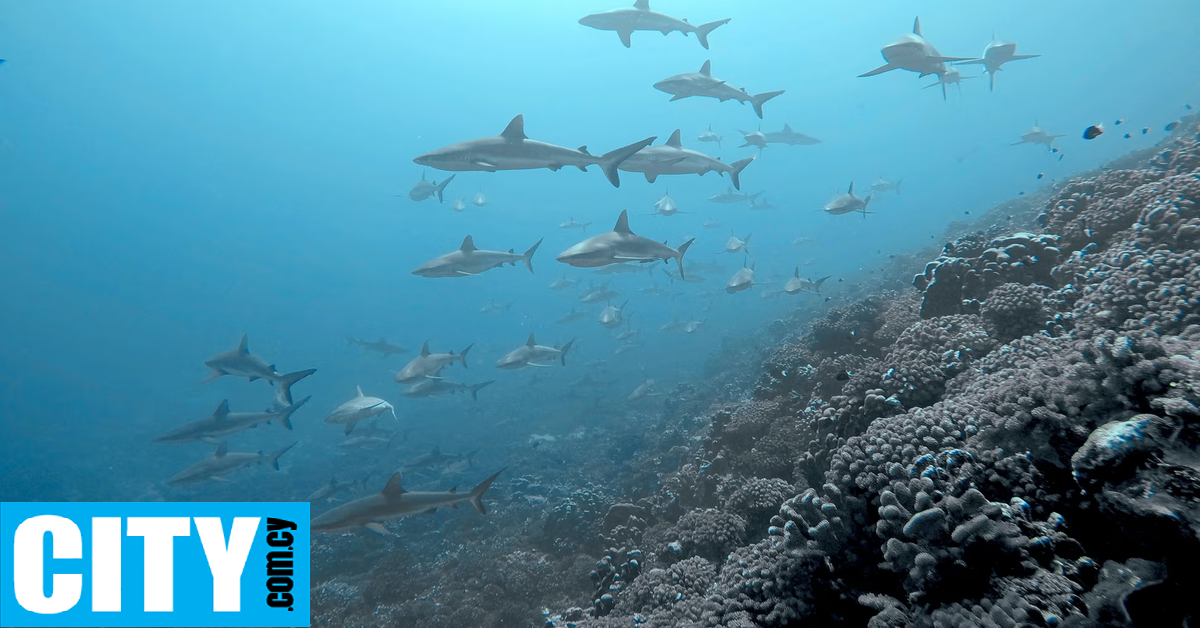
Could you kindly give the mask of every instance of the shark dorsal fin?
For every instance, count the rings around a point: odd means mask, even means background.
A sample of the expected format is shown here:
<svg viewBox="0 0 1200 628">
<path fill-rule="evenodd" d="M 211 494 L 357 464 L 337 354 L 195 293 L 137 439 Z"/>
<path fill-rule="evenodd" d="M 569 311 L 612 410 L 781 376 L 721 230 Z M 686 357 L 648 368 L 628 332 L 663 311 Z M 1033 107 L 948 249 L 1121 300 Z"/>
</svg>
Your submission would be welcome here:
<svg viewBox="0 0 1200 628">
<path fill-rule="evenodd" d="M 584 146 L 580 146 L 577 150 L 581 153 L 585 154 L 586 155 L 590 155 L 590 154 L 586 145 L 582 145 Z"/>
<path fill-rule="evenodd" d="M 428 340 L 426 340 L 423 345 L 421 351 L 421 356 L 429 356 L 430 352 L 428 342 Z"/>
<path fill-rule="evenodd" d="M 361 385 L 356 385 L 356 398 L 361 398 L 365 396 L 362 391 L 361 389 Z"/>
<path fill-rule="evenodd" d="M 627 210 L 623 210 L 620 215 L 614 228 L 613 231 L 619 233 L 632 235 L 628 222 L 628 217 Z"/>
<path fill-rule="evenodd" d="M 526 344 L 528 347 L 532 347 L 536 345 L 535 338 L 535 334 L 531 332 L 528 339 Z"/>
<path fill-rule="evenodd" d="M 711 76 L 711 60 L 706 60 L 699 71 L 699 73 L 705 76 Z"/>
<path fill-rule="evenodd" d="M 914 19 L 913 33 L 918 36 L 923 36 L 921 30 L 919 15 Z"/>
<path fill-rule="evenodd" d="M 676 129 L 668 139 L 665 144 L 672 147 L 681 148 L 681 133 L 680 129 Z"/>
<path fill-rule="evenodd" d="M 847 194 L 853 195 L 854 186 L 854 183 L 852 182 L 849 186 Z"/>
<path fill-rule="evenodd" d="M 249 353 L 248 348 L 248 335 L 244 334 L 240 342 L 237 350 L 239 353 L 244 355 Z"/>
<path fill-rule="evenodd" d="M 472 236 L 468 235 L 464 239 L 460 247 L 460 251 L 467 252 L 472 252 L 477 250 L 474 244 Z"/>
<path fill-rule="evenodd" d="M 528 139 L 524 132 L 523 115 L 516 115 L 500 135 L 504 139 L 509 142 L 519 142 L 523 140 Z"/>
<path fill-rule="evenodd" d="M 381 492 L 385 497 L 392 498 L 398 497 L 406 492 L 402 485 L 402 475 L 398 470 L 390 478 Z"/>
<path fill-rule="evenodd" d="M 800 277 L 799 272 L 799 267 L 797 266 L 795 267 L 794 276 L 795 278 L 799 278 Z"/>
<path fill-rule="evenodd" d="M 456 487 L 452 487 L 448 492 L 452 494 L 456 494 L 457 492 Z"/>
<path fill-rule="evenodd" d="M 215 458 L 219 458 L 223 457 L 227 454 L 228 450 L 227 442 L 222 441 L 218 446 L 214 454 Z"/>
<path fill-rule="evenodd" d="M 213 419 L 219 421 L 225 419 L 229 415 L 230 411 L 228 399 L 221 402 L 212 415 Z"/>
<path fill-rule="evenodd" d="M 784 133 L 790 133 L 793 131 L 788 123 L 785 123 L 783 129 Z"/>
<path fill-rule="evenodd" d="M 634 4 L 634 8 L 641 11 L 650 11 L 649 0 L 636 0 Z"/>
</svg>

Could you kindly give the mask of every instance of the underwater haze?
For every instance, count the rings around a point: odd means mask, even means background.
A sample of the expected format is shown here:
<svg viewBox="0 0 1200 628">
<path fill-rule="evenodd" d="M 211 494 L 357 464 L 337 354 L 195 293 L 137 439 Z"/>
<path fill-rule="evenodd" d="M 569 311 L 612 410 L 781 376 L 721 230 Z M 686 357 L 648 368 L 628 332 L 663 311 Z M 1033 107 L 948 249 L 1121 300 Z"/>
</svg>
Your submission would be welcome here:
<svg viewBox="0 0 1200 628">
<path fill-rule="evenodd" d="M 1148 256 L 1150 244 L 1123 231 L 1158 219 L 1135 213 L 1150 203 L 1176 203 L 1191 220 L 1193 185 L 1131 174 L 1119 184 L 1103 179 L 1116 170 L 1194 179 L 1200 3 L 650 1 L 649 10 L 688 20 L 687 27 L 732 18 L 706 35 L 633 31 L 629 48 L 614 32 L 580 24 L 586 14 L 644 8 L 623 1 L 0 2 L 0 501 L 311 501 L 313 517 L 376 493 L 399 471 L 410 491 L 478 487 L 488 514 L 444 505 L 330 526 L 314 537 L 313 626 L 963 626 L 935 613 L 988 601 L 1019 619 L 1090 621 L 1089 608 L 1004 596 L 1019 568 L 939 594 L 887 539 L 907 542 L 913 556 L 971 562 L 949 505 L 944 546 L 889 530 L 869 464 L 839 468 L 839 454 L 883 423 L 947 404 L 1022 342 L 1088 342 L 1135 325 L 1072 314 L 1083 285 L 1118 262 L 1088 264 L 1121 241 Z M 701 601 L 723 584 L 726 557 L 758 544 L 788 549 L 778 508 L 841 488 L 845 541 L 812 538 L 836 571 L 781 555 L 773 558 L 818 580 L 843 582 L 840 602 L 728 603 L 718 611 Z M 1054 446 L 1066 452 L 1024 484 L 1054 485 L 1044 503 L 1007 483 L 959 478 L 901 496 L 908 517 L 941 499 L 1033 502 L 1040 521 L 1097 511 L 1071 482 L 1071 455 L 1106 422 L 1156 414 L 1178 424 L 1176 467 L 1195 469 L 1197 418 L 1110 390 L 1121 402 L 1077 421 Z M 620 169 L 618 188 L 602 173 L 603 155 L 653 136 L 658 147 L 679 130 L 682 147 L 720 158 L 719 169 L 753 157 L 739 174 L 646 174 Z M 521 115 L 528 138 L 570 149 L 532 169 L 513 167 L 475 147 L 452 171 L 413 158 L 467 140 L 497 136 Z M 1082 532 L 1062 560 L 1109 559 L 1145 580 L 1188 590 L 1155 547 L 1115 551 L 1100 531 Z M 947 58 L 928 76 L 901 69 L 860 77 L 885 63 L 880 49 L 907 33 L 919 14 L 921 35 Z M 235 414 L 276 409 L 307 398 L 287 421 L 279 412 L 250 428 L 156 443 L 156 437 L 203 420 L 226 399 Z M 413 271 L 473 238 L 475 248 L 515 255 L 436 278 Z M 278 461 L 177 481 L 216 450 L 276 452 L 295 442 Z M 1016 333 L 986 321 L 1000 285 L 1041 286 L 995 317 L 1007 321 L 1029 311 L 1038 324 Z M 631 232 L 647 239 L 618 245 L 592 241 L 604 259 L 563 263 L 557 255 L 613 229 L 624 210 Z M 954 362 L 904 371 L 890 348 L 914 337 Z M 993 39 L 1037 57 L 1005 63 L 992 86 L 978 59 Z M 724 82 L 676 95 L 654 87 L 711 62 L 711 76 Z M 996 450 L 1037 450 L 999 437 L 924 452 L 968 451 L 974 465 Z M 820 141 L 760 149 L 743 136 L 787 127 Z M 1002 238 L 1023 269 L 964 269 Z M 946 380 L 925 397 L 888 388 L 898 368 L 914 381 L 936 370 Z M 1121 202 L 1079 201 L 1149 186 L 1122 223 Z M 1200 622 L 1192 602 L 1159 602 L 1172 610 L 1164 625 Z M 864 558 L 860 581 L 837 572 L 839 551 Z M 496 362 L 535 339 L 541 353 L 499 369 Z M 315 368 L 280 402 L 280 376 Z M 1093 596 L 1099 576 L 1055 573 Z M 840 213 L 832 204 L 852 189 L 866 206 Z M 1144 323 L 1155 336 L 1191 338 L 1168 323 Z M 1014 145 L 1035 125 L 1060 138 Z M 1180 235 L 1160 255 L 1187 254 L 1196 244 Z M 785 90 L 761 107 L 737 101 L 758 93 Z M 1016 566 L 1053 562 L 1025 546 Z M 454 177 L 440 197 L 413 187 Z M 1182 499 L 1175 519 L 1189 522 L 1198 507 Z M 1164 574 L 1149 576 L 1129 559 L 1161 564 Z M 421 366 L 422 343 L 447 365 Z M 735 191 L 770 203 L 709 199 Z M 589 289 L 607 285 L 614 294 L 582 302 Z M 774 464 L 744 463 L 772 447 Z M 680 212 L 655 215 L 668 195 Z M 370 396 L 354 416 L 342 404 Z M 1104 134 L 1085 140 L 1085 128 L 1103 124 Z M 1143 519 L 1110 517 L 1137 531 Z"/>
</svg>

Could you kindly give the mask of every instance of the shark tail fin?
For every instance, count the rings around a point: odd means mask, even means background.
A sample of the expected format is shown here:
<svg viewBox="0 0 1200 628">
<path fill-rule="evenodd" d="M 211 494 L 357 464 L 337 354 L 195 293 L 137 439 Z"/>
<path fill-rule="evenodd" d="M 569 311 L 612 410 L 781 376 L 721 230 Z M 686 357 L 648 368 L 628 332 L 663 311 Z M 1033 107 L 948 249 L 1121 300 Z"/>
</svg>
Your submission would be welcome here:
<svg viewBox="0 0 1200 628">
<path fill-rule="evenodd" d="M 292 385 L 305 378 L 315 373 L 317 369 L 308 369 L 300 371 L 294 372 L 282 375 L 271 384 L 280 386 L 280 396 L 290 403 L 292 398 L 290 389 Z"/>
<path fill-rule="evenodd" d="M 752 156 L 733 162 L 730 166 L 731 170 L 730 177 L 736 189 L 740 190 L 740 174 L 749 164 L 755 160 L 756 156 Z"/>
<path fill-rule="evenodd" d="M 477 395 L 478 391 L 492 384 L 496 380 L 487 381 L 472 385 L 468 387 L 468 391 L 472 399 L 473 400 L 477 400 Z"/>
<path fill-rule="evenodd" d="M 576 339 L 572 339 L 563 345 L 563 346 L 560 350 L 560 362 L 562 366 L 566 366 L 565 356 L 572 347 Z"/>
<path fill-rule="evenodd" d="M 683 264 L 683 256 L 695 240 L 695 237 L 683 243 L 677 250 L 678 254 L 676 258 L 679 265 L 680 280 L 686 280 Z"/>
<path fill-rule="evenodd" d="M 443 194 L 444 190 L 448 185 L 455 177 L 457 175 L 453 174 L 447 178 L 439 184 L 436 185 L 435 192 L 439 203 L 443 202 Z"/>
<path fill-rule="evenodd" d="M 764 116 L 762 106 L 768 101 L 786 92 L 783 90 L 779 90 L 751 95 L 750 101 L 756 113 L 761 120 Z"/>
<path fill-rule="evenodd" d="M 279 462 L 279 458 L 287 452 L 298 443 L 294 442 L 293 443 L 272 452 L 267 456 L 273 469 L 280 470 Z"/>
<path fill-rule="evenodd" d="M 814 287 L 814 291 L 819 294 L 820 287 L 825 281 L 832 276 L 826 276 L 813 281 Z"/>
<path fill-rule="evenodd" d="M 487 514 L 487 511 L 482 502 L 482 497 L 490 486 L 505 469 L 502 469 L 473 488 L 469 495 L 469 501 L 479 514 Z"/>
<path fill-rule="evenodd" d="M 287 407 L 281 410 L 282 418 L 281 423 L 286 429 L 290 430 L 294 429 L 290 420 L 292 414 L 311 399 L 311 395 L 299 401 L 294 403 Z"/>
<path fill-rule="evenodd" d="M 532 257 L 542 242 L 544 238 L 539 240 L 523 254 L 521 258 L 531 274 L 533 274 Z"/>
<path fill-rule="evenodd" d="M 457 356 L 459 360 L 462 364 L 464 368 L 468 368 L 468 364 L 466 360 L 467 354 L 473 346 L 473 342 L 472 344 L 463 349 L 461 353 Z"/>
<path fill-rule="evenodd" d="M 658 137 L 654 136 L 646 139 L 606 153 L 599 157 L 599 164 L 605 175 L 612 185 L 619 188 L 620 186 L 618 167 L 622 163 L 627 159 L 642 149 L 650 145 Z"/>
<path fill-rule="evenodd" d="M 729 22 L 731 18 L 724 19 L 700 25 L 695 27 L 695 32 L 700 43 L 705 49 L 709 49 L 708 36 L 716 28 Z"/>
</svg>

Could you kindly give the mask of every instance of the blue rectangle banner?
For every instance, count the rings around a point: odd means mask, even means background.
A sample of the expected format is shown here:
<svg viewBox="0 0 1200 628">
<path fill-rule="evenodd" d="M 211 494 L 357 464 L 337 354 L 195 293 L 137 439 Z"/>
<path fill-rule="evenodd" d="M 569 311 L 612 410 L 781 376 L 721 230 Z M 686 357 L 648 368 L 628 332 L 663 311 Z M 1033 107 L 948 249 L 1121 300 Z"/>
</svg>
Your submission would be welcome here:
<svg viewBox="0 0 1200 628">
<path fill-rule="evenodd" d="M 4 503 L 0 503 L 0 628 L 14 627 L 309 627 L 310 520 L 309 503 L 230 502 L 226 503 Z"/>
</svg>

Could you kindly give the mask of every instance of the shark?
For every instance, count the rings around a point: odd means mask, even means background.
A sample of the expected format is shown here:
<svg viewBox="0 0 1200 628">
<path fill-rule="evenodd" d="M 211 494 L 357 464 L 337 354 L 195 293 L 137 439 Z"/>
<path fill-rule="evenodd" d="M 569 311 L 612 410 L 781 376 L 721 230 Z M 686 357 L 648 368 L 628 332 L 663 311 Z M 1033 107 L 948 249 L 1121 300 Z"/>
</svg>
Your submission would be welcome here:
<svg viewBox="0 0 1200 628">
<path fill-rule="evenodd" d="M 610 280 L 598 286 L 594 286 L 588 289 L 580 298 L 580 302 L 586 304 L 604 303 L 620 296 L 620 293 L 609 289 Z"/>
<path fill-rule="evenodd" d="M 457 362 L 461 363 L 467 369 L 466 357 L 473 345 L 469 345 L 457 355 L 452 352 L 434 354 L 429 351 L 429 341 L 425 341 L 419 355 L 411 361 L 395 375 L 395 382 L 402 384 L 410 384 L 418 382 L 427 378 L 436 377 L 444 366 Z"/>
<path fill-rule="evenodd" d="M 750 95 L 745 88 L 735 88 L 724 81 L 711 76 L 711 61 L 705 61 L 699 71 L 675 75 L 659 81 L 652 86 L 656 89 L 672 95 L 671 101 L 692 97 L 706 97 L 715 98 L 722 102 L 735 99 L 742 104 L 749 102 L 760 119 L 764 118 L 762 106 L 768 101 L 786 92 L 786 89 Z"/>
<path fill-rule="evenodd" d="M 503 311 L 510 311 L 513 304 L 511 301 L 505 302 L 501 302 L 490 300 L 481 307 L 480 313 L 495 313 Z"/>
<path fill-rule="evenodd" d="M 726 204 L 752 203 L 755 198 L 762 192 L 751 195 L 738 192 L 730 185 L 726 192 L 718 194 L 708 198 L 708 200 L 715 203 Z"/>
<path fill-rule="evenodd" d="M 904 179 L 899 179 L 892 181 L 882 177 L 870 185 L 870 190 L 873 195 L 876 194 L 891 192 L 895 192 L 897 195 L 901 195 L 901 185 Z"/>
<path fill-rule="evenodd" d="M 936 48 L 923 37 L 919 16 L 914 21 L 913 31 L 894 40 L 882 49 L 881 53 L 887 63 L 886 64 L 858 76 L 863 77 L 873 76 L 894 70 L 904 70 L 916 72 L 922 77 L 934 74 L 939 74 L 945 71 L 947 62 L 972 60 L 968 57 L 950 57 L 941 55 Z"/>
<path fill-rule="evenodd" d="M 350 400 L 342 404 L 338 407 L 323 420 L 327 423 L 338 424 L 345 424 L 344 435 L 350 435 L 357 423 L 390 412 L 398 423 L 398 418 L 392 405 L 381 398 L 364 396 L 361 386 L 356 386 L 356 395 Z"/>
<path fill-rule="evenodd" d="M 414 201 L 423 201 L 435 195 L 439 203 L 443 202 L 443 193 L 447 185 L 453 180 L 456 175 L 451 175 L 440 183 L 426 179 L 424 171 L 422 171 L 421 180 L 417 182 L 409 192 L 407 196 Z"/>
<path fill-rule="evenodd" d="M 576 311 L 573 307 L 567 314 L 555 321 L 558 324 L 565 324 L 586 318 L 589 315 L 585 312 Z"/>
<path fill-rule="evenodd" d="M 712 130 L 712 125 L 710 124 L 707 130 L 700 133 L 696 141 L 705 142 L 715 142 L 720 150 L 721 146 L 721 142 L 724 138 Z"/>
<path fill-rule="evenodd" d="M 754 284 L 755 268 L 755 264 L 751 263 L 749 266 L 745 266 L 737 271 L 726 283 L 725 290 L 728 294 L 732 294 L 750 289 Z"/>
<path fill-rule="evenodd" d="M 650 215 L 658 215 L 667 217 L 682 213 L 688 213 L 680 211 L 674 200 L 669 196 L 669 188 L 661 198 L 657 200 L 654 204 L 655 211 L 650 213 Z"/>
<path fill-rule="evenodd" d="M 432 513 L 441 508 L 455 508 L 462 502 L 469 502 L 479 514 L 487 514 L 482 499 L 483 495 L 504 470 L 503 468 L 469 491 L 461 494 L 454 489 L 443 492 L 407 491 L 402 486 L 402 474 L 397 470 L 379 493 L 360 498 L 334 508 L 312 519 L 310 528 L 315 532 L 329 533 L 349 531 L 364 528 L 383 535 L 398 536 L 384 527 L 385 522 L 416 514 Z"/>
<path fill-rule="evenodd" d="M 547 286 L 552 290 L 559 291 L 568 289 L 576 286 L 579 282 L 579 280 L 572 279 L 565 277 L 560 277 Z"/>
<path fill-rule="evenodd" d="M 1063 137 L 1063 135 L 1054 135 L 1041 128 L 1035 121 L 1035 125 L 1021 135 L 1021 140 L 1012 144 L 1014 146 L 1028 143 L 1041 144 L 1045 145 L 1048 150 L 1052 150 L 1054 141 L 1058 138 Z"/>
<path fill-rule="evenodd" d="M 651 396 L 659 396 L 664 393 L 655 392 L 656 384 L 655 380 L 651 379 L 647 379 L 632 392 L 627 397 L 627 401 L 633 401 Z"/>
<path fill-rule="evenodd" d="M 751 131 L 746 131 L 738 130 L 744 136 L 744 143 L 738 148 L 752 147 L 756 147 L 760 152 L 768 146 L 767 136 L 761 130 Z"/>
<path fill-rule="evenodd" d="M 941 86 L 943 100 L 947 100 L 947 94 L 946 85 L 958 85 L 961 95 L 961 81 L 976 77 L 963 77 L 959 71 L 952 67 L 947 67 L 944 71 L 939 73 L 937 82 L 927 85 L 922 89 L 928 89 L 934 87 Z"/>
<path fill-rule="evenodd" d="M 374 341 L 358 339 L 347 337 L 346 342 L 347 346 L 357 346 L 366 351 L 371 351 L 379 353 L 385 358 L 400 354 L 407 353 L 409 349 L 389 342 L 385 338 L 381 337 Z"/>
<path fill-rule="evenodd" d="M 482 190 L 479 190 L 472 199 L 471 203 L 476 207 L 483 207 L 487 205 L 488 201 L 486 196 Z"/>
<path fill-rule="evenodd" d="M 767 144 L 785 144 L 790 146 L 805 145 L 813 145 L 821 143 L 821 140 L 793 130 L 786 122 L 780 131 L 764 132 Z"/>
<path fill-rule="evenodd" d="M 473 400 L 477 400 L 477 392 L 483 388 L 494 383 L 494 379 L 471 385 L 440 377 L 430 377 L 418 381 L 408 386 L 402 393 L 405 397 L 416 398 L 444 396 L 464 392 L 470 395 Z"/>
<path fill-rule="evenodd" d="M 465 464 L 469 467 L 479 450 L 477 449 L 464 454 L 458 453 L 443 452 L 440 447 L 434 447 L 430 452 L 408 459 L 397 471 L 401 473 L 409 474 L 419 471 Z"/>
<path fill-rule="evenodd" d="M 680 139 L 680 130 L 676 129 L 665 144 L 657 146 L 647 146 L 621 164 L 620 170 L 643 173 L 648 182 L 654 183 L 658 176 L 670 174 L 695 174 L 702 175 L 714 171 L 723 176 L 728 172 L 734 187 L 740 190 L 740 173 L 754 160 L 753 156 L 728 164 L 697 151 L 683 148 Z"/>
<path fill-rule="evenodd" d="M 581 25 L 600 30 L 615 31 L 626 48 L 631 48 L 631 36 L 634 31 L 659 31 L 665 36 L 673 32 L 681 32 L 686 36 L 693 32 L 704 49 L 709 49 L 708 35 L 716 28 L 729 22 L 731 17 L 699 25 L 693 25 L 685 19 L 679 19 L 650 9 L 649 0 L 637 0 L 632 8 L 622 8 L 588 15 L 578 20 Z"/>
<path fill-rule="evenodd" d="M 267 454 L 260 452 L 229 452 L 226 443 L 222 442 L 217 448 L 214 454 L 186 468 L 168 480 L 168 484 L 190 484 L 211 480 L 224 482 L 229 480 L 228 476 L 242 469 L 267 462 L 276 470 L 280 470 L 279 458 L 297 444 L 296 442 Z"/>
<path fill-rule="evenodd" d="M 786 282 L 783 288 L 783 292 L 793 295 L 803 292 L 810 292 L 819 294 L 820 286 L 831 276 L 826 276 L 816 280 L 805 279 L 800 277 L 798 265 L 795 269 L 793 277 Z"/>
<path fill-rule="evenodd" d="M 496 368 L 507 370 L 516 370 L 528 366 L 541 367 L 550 366 L 549 362 L 558 361 L 562 366 L 566 366 L 565 356 L 574 343 L 573 339 L 564 344 L 561 348 L 536 344 L 535 334 L 531 333 L 526 343 L 520 347 L 509 352 L 496 362 Z"/>
<path fill-rule="evenodd" d="M 559 227 L 563 229 L 585 231 L 593 223 L 589 222 L 581 222 L 571 218 L 569 220 L 559 224 Z"/>
<path fill-rule="evenodd" d="M 467 204 L 466 200 L 460 197 L 456 199 L 452 204 L 451 209 L 457 213 L 461 213 L 467 210 Z"/>
<path fill-rule="evenodd" d="M 754 199 L 751 203 L 751 210 L 775 210 L 780 208 L 774 205 L 767 198 L 763 197 Z"/>
<path fill-rule="evenodd" d="M 748 244 L 752 234 L 748 234 L 745 238 L 739 238 L 736 236 L 731 234 L 724 246 L 723 250 L 718 253 L 738 253 L 744 251 L 749 254 Z"/>
<path fill-rule="evenodd" d="M 709 218 L 705 221 L 702 226 L 708 229 L 721 228 L 723 225 L 718 220 Z"/>
<path fill-rule="evenodd" d="M 865 199 L 854 194 L 854 185 L 852 181 L 846 194 L 834 198 L 821 209 L 831 215 L 841 215 L 853 212 L 861 212 L 865 218 L 865 214 L 872 213 L 865 210 L 872 197 L 870 193 Z"/>
<path fill-rule="evenodd" d="M 695 333 L 700 330 L 706 321 L 703 319 L 695 319 L 686 322 L 683 327 L 683 332 L 690 334 Z"/>
<path fill-rule="evenodd" d="M 278 412 L 287 408 L 293 404 L 293 398 L 291 392 L 291 388 L 294 384 L 307 377 L 315 373 L 317 369 L 307 369 L 305 370 L 281 375 L 277 380 L 271 382 L 274 387 L 274 393 L 271 405 L 267 412 Z"/>
<path fill-rule="evenodd" d="M 289 430 L 293 429 L 290 418 L 293 413 L 310 400 L 310 396 L 277 411 L 231 413 L 228 400 L 223 400 L 209 417 L 190 422 L 168 432 L 154 439 L 154 442 L 171 443 L 202 442 L 216 444 L 224 437 L 246 429 L 256 427 L 260 424 L 278 420 L 282 426 Z"/>
<path fill-rule="evenodd" d="M 651 137 L 599 156 L 591 154 L 585 146 L 572 149 L 529 139 L 525 134 L 523 115 L 517 115 L 499 135 L 461 142 L 426 153 L 414 158 L 415 163 L 443 170 L 454 171 L 482 171 L 519 170 L 547 168 L 555 172 L 565 166 L 574 166 L 586 172 L 588 166 L 599 165 L 614 188 L 620 186 L 617 167 L 629 157 L 653 142 L 657 137 Z"/>
<path fill-rule="evenodd" d="M 507 263 L 515 266 L 517 261 L 523 262 L 529 271 L 533 274 L 532 257 L 542 242 L 541 238 L 523 254 L 515 254 L 512 249 L 506 252 L 484 250 L 476 248 L 472 236 L 468 235 L 464 239 L 459 249 L 438 257 L 413 270 L 411 274 L 428 278 L 443 278 L 476 276 L 488 270 L 500 267 Z"/>
<path fill-rule="evenodd" d="M 363 483 L 355 482 L 341 482 L 337 480 L 336 476 L 331 476 L 329 480 L 319 488 L 308 496 L 304 501 L 310 502 L 320 502 L 326 500 L 333 500 L 341 493 L 351 490 L 360 485 L 365 485 L 365 478 Z"/>
<path fill-rule="evenodd" d="M 225 375 L 237 377 L 246 377 L 251 382 L 261 379 L 275 381 L 282 378 L 273 365 L 268 365 L 265 361 L 249 352 L 248 347 L 248 335 L 243 335 L 238 347 L 232 350 L 220 353 L 205 361 L 204 365 L 213 372 L 205 381 L 211 381 Z"/>
<path fill-rule="evenodd" d="M 628 262 L 648 262 L 674 259 L 678 261 L 681 277 L 683 273 L 683 257 L 695 238 L 685 241 L 677 250 L 665 244 L 635 234 L 630 230 L 627 211 L 623 209 L 612 231 L 589 238 L 560 253 L 556 259 L 560 262 L 576 267 L 591 268 Z"/>
<path fill-rule="evenodd" d="M 993 37 L 993 41 L 986 45 L 982 58 L 958 62 L 958 65 L 978 64 L 983 66 L 989 77 L 989 89 L 994 91 L 994 80 L 996 72 L 1000 71 L 1003 65 L 1012 61 L 1036 58 L 1041 55 L 1025 55 L 1017 54 L 1017 44 L 1012 42 L 998 41 Z"/>
<path fill-rule="evenodd" d="M 606 328 L 616 328 L 621 326 L 624 322 L 623 310 L 629 302 L 627 301 L 618 307 L 610 305 L 605 306 L 598 317 L 598 321 L 600 325 Z"/>
</svg>

